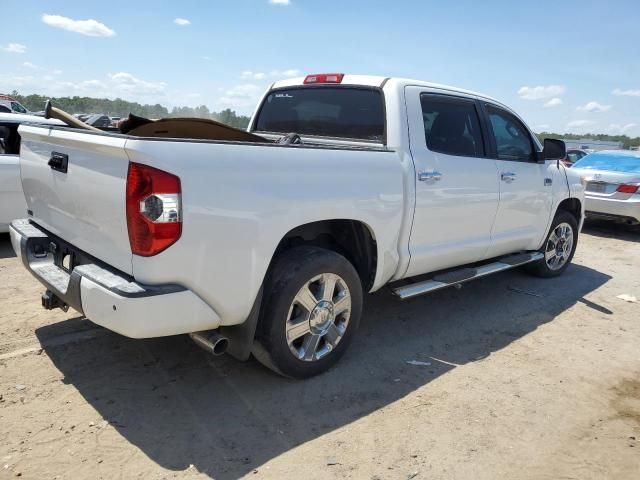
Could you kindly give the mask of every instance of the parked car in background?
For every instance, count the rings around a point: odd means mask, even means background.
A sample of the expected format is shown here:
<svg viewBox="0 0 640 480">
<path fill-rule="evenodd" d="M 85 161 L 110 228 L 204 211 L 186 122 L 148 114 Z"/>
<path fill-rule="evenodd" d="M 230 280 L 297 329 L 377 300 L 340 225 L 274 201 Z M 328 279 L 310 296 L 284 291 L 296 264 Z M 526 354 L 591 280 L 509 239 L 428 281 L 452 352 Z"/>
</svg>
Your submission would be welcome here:
<svg viewBox="0 0 640 480">
<path fill-rule="evenodd" d="M 35 116 L 11 113 L 0 113 L 0 232 L 7 232 L 10 221 L 16 218 L 23 217 L 26 212 L 26 205 L 21 183 L 19 165 L 20 137 L 18 133 L 18 126 L 25 122 L 52 125 L 64 125 L 58 120 L 49 120 Z"/>
<path fill-rule="evenodd" d="M 98 324 L 125 335 L 140 338 L 189 333 L 198 344 L 217 354 L 227 350 L 241 360 L 252 354 L 275 372 L 302 379 L 326 370 L 342 356 L 358 329 L 364 291 L 375 291 L 388 284 L 399 298 L 406 299 L 523 265 L 535 276 L 557 277 L 571 264 L 583 218 L 583 187 L 578 176 L 556 162 L 566 154 L 563 141 L 546 139 L 543 145 L 515 112 L 497 100 L 465 90 L 413 80 L 355 75 L 321 74 L 275 82 L 262 98 L 246 132 L 249 140 L 221 141 L 209 136 L 173 137 L 165 122 L 150 122 L 125 134 L 26 126 L 19 131 L 29 142 L 21 154 L 21 173 L 29 210 L 27 218 L 11 222 L 12 245 L 26 267 L 48 288 L 42 299 L 44 308 L 73 307 Z"/>
<path fill-rule="evenodd" d="M 97 128 L 103 128 L 112 127 L 112 122 L 110 117 L 106 115 L 100 114 L 95 114 L 89 116 L 85 121 L 89 125 L 93 126 Z"/>
<path fill-rule="evenodd" d="M 6 95 L 0 94 L 0 113 L 13 113 L 28 114 L 31 113 L 14 98 L 10 96 Z"/>
<path fill-rule="evenodd" d="M 565 157 L 560 161 L 567 167 L 572 167 L 573 164 L 585 156 L 592 152 L 590 150 L 578 149 L 568 149 Z"/>
<path fill-rule="evenodd" d="M 573 165 L 572 170 L 581 176 L 586 185 L 585 198 L 586 216 L 591 217 L 610 219 L 630 224 L 638 224 L 640 220 L 640 152 L 633 151 L 613 150 L 593 152 L 584 157 Z"/>
</svg>

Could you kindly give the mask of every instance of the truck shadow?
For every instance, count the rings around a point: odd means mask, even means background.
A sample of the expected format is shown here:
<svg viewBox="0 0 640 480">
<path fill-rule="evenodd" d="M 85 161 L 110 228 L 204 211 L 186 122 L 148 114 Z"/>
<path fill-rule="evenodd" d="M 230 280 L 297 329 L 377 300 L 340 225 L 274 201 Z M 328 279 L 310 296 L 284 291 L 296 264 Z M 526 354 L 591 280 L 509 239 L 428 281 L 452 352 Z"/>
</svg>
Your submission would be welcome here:
<svg viewBox="0 0 640 480">
<path fill-rule="evenodd" d="M 460 290 L 450 289 L 400 304 L 385 291 L 368 297 L 359 335 L 339 365 L 322 376 L 305 381 L 294 381 L 278 377 L 254 361 L 242 363 L 226 357 L 213 358 L 198 348 L 185 336 L 148 340 L 133 340 L 108 332 L 88 342 L 58 347 L 45 347 L 48 355 L 70 384 L 127 440 L 162 467 L 175 471 L 186 470 L 191 464 L 198 470 L 217 479 L 233 479 L 249 473 L 272 459 L 305 443 L 350 423 L 390 404 L 455 368 L 481 360 L 550 321 L 578 301 L 605 314 L 609 311 L 592 302 L 584 302 L 582 297 L 609 281 L 609 276 L 583 266 L 571 265 L 562 278 L 546 280 L 529 277 L 516 270 L 474 281 Z M 69 330 L 69 321 L 39 328 L 36 333 L 41 340 Z M 409 359 L 431 363 L 419 366 L 406 364 Z M 327 451 L 327 461 L 338 456 L 335 452 Z"/>
</svg>

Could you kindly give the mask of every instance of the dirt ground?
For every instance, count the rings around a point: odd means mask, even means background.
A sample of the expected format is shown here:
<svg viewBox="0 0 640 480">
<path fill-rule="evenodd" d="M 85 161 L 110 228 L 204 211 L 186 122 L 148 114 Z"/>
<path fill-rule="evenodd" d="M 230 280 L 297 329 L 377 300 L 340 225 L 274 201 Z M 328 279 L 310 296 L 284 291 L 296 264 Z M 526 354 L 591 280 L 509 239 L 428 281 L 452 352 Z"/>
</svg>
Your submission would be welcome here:
<svg viewBox="0 0 640 480">
<path fill-rule="evenodd" d="M 543 281 L 514 270 L 403 303 L 383 291 L 367 298 L 360 333 L 342 362 L 328 373 L 303 383 L 279 378 L 254 361 L 240 363 L 228 357 L 211 358 L 184 336 L 136 342 L 105 330 L 71 312 L 45 312 L 40 306 L 41 286 L 18 264 L 6 235 L 0 237 L 0 478 L 54 479 L 115 478 L 234 478 L 473 479 L 640 479 L 640 304 L 616 298 L 623 293 L 640 299 L 640 232 L 601 223 L 590 223 L 582 234 L 574 263 L 561 278 Z M 407 360 L 420 360 L 431 365 L 409 365 Z"/>
</svg>

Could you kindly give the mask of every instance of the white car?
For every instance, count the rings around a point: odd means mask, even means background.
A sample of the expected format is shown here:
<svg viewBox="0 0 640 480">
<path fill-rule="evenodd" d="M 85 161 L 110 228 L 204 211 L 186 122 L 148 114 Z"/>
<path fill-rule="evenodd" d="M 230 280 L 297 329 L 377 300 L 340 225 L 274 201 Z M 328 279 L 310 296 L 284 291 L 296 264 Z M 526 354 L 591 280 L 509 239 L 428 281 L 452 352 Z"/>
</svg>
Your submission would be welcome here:
<svg viewBox="0 0 640 480">
<path fill-rule="evenodd" d="M 31 113 L 14 98 L 10 96 L 6 95 L 0 94 L 0 113 L 9 113 L 28 114 Z"/>
<path fill-rule="evenodd" d="M 585 201 L 586 214 L 588 217 L 608 219 L 630 224 L 640 224 L 640 152 L 634 151 L 612 150 L 591 153 L 576 162 L 572 168 L 575 172 L 583 178 L 586 184 Z"/>
<path fill-rule="evenodd" d="M 546 139 L 544 148 L 516 113 L 496 100 L 469 91 L 413 80 L 327 73 L 277 82 L 264 94 L 249 124 L 250 140 L 173 139 L 166 123 L 148 124 L 125 135 L 65 128 L 22 126 L 21 170 L 29 217 L 11 224 L 11 244 L 26 266 L 47 288 L 42 300 L 45 308 L 73 307 L 98 324 L 130 337 L 141 338 L 190 333 L 196 342 L 217 354 L 225 350 L 243 360 L 251 353 L 276 372 L 302 379 L 326 370 L 339 359 L 356 333 L 362 311 L 363 291 L 373 292 L 388 284 L 402 300 L 525 264 L 532 273 L 549 278 L 561 274 L 571 261 L 585 214 L 582 180 L 559 163 L 565 153 L 564 142 Z"/>
<path fill-rule="evenodd" d="M 65 125 L 57 120 L 49 120 L 36 116 L 17 114 L 0 113 L 0 232 L 8 232 L 9 224 L 11 220 L 24 217 L 27 209 L 20 179 L 19 160 L 20 138 L 18 131 L 19 125 L 26 122 L 53 125 Z"/>
</svg>

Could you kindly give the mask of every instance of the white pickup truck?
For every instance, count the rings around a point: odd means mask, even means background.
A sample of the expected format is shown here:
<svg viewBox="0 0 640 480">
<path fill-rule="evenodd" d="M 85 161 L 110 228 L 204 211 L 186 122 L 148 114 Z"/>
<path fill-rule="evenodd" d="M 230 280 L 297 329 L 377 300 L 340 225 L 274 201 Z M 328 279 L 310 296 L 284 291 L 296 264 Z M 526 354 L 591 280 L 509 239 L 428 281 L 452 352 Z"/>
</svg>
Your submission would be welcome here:
<svg viewBox="0 0 640 480">
<path fill-rule="evenodd" d="M 85 131 L 62 127 L 22 126 L 21 173 L 29 217 L 11 223 L 11 244 L 26 266 L 47 288 L 42 300 L 45 308 L 72 307 L 94 322 L 129 337 L 140 338 L 190 333 L 196 342 L 216 353 L 225 351 L 242 360 L 251 354 L 283 376 L 302 378 L 321 373 L 339 359 L 356 333 L 362 311 L 363 291 L 373 292 L 387 285 L 403 299 L 525 264 L 533 274 L 549 277 L 561 274 L 571 261 L 584 216 L 582 180 L 557 161 L 564 156 L 564 143 L 547 139 L 544 149 L 520 117 L 500 102 L 469 91 L 412 80 L 327 73 L 277 82 L 264 94 L 247 129 L 263 142 L 160 138 Z"/>
</svg>

